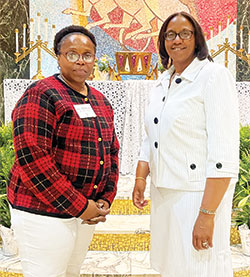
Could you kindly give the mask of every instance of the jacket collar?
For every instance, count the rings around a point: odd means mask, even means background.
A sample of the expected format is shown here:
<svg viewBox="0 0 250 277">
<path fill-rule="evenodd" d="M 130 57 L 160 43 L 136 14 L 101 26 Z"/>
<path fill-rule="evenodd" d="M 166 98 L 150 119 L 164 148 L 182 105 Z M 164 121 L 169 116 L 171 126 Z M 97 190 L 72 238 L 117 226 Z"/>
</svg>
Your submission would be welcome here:
<svg viewBox="0 0 250 277">
<path fill-rule="evenodd" d="M 181 73 L 179 77 L 190 81 L 193 82 L 200 71 L 209 61 L 208 59 L 202 60 L 200 60 L 196 57 L 186 69 Z M 158 79 L 156 85 L 157 86 L 167 81 L 168 82 L 171 76 L 175 69 L 173 65 L 169 68 L 169 69 L 163 72 Z"/>
</svg>

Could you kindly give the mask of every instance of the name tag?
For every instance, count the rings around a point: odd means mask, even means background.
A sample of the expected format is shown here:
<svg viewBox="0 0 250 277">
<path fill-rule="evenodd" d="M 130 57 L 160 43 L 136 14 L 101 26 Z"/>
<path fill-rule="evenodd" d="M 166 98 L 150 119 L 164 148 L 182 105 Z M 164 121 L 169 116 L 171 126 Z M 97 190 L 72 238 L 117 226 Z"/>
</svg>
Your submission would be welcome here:
<svg viewBox="0 0 250 277">
<path fill-rule="evenodd" d="M 74 105 L 74 107 L 76 111 L 80 118 L 96 117 L 96 115 L 90 104 L 81 104 L 77 105 Z"/>
</svg>

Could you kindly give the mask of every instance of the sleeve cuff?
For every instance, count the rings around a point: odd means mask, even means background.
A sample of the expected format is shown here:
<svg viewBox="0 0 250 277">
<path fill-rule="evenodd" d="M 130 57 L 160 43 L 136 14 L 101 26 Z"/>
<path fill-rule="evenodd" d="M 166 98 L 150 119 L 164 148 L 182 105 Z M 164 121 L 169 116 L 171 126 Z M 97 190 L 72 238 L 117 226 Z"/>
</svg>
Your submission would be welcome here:
<svg viewBox="0 0 250 277">
<path fill-rule="evenodd" d="M 218 161 L 216 162 L 210 162 L 207 164 L 206 177 L 209 178 L 218 178 L 216 177 L 223 178 L 229 178 L 229 177 L 233 178 L 237 178 L 238 176 L 239 170 L 239 166 L 232 162 L 222 161 Z"/>
</svg>

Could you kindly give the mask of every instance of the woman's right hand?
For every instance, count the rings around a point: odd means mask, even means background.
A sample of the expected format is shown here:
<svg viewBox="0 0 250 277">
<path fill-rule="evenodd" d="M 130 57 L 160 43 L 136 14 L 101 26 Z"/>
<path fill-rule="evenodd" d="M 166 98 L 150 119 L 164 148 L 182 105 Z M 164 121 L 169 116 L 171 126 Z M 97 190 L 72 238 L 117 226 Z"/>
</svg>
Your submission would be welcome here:
<svg viewBox="0 0 250 277">
<path fill-rule="evenodd" d="M 110 210 L 111 209 L 102 209 L 102 208 L 99 203 L 89 199 L 88 202 L 88 206 L 85 211 L 84 211 L 80 217 L 85 223 L 90 224 L 96 224 L 100 222 L 105 222 L 106 220 L 106 215 L 109 214 Z"/>
<path fill-rule="evenodd" d="M 146 186 L 146 182 L 142 180 L 136 180 L 136 181 L 133 192 L 132 197 L 133 203 L 137 208 L 142 210 L 144 207 L 148 205 L 148 200 L 145 200 L 144 198 L 144 194 Z"/>
</svg>

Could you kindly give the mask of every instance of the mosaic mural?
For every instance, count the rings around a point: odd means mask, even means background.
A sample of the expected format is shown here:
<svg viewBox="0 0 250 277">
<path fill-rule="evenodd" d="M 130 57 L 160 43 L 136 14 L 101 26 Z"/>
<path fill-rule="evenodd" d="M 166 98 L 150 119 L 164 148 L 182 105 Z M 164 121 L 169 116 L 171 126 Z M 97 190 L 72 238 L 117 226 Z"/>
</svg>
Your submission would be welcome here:
<svg viewBox="0 0 250 277">
<path fill-rule="evenodd" d="M 65 1 L 53 0 L 42 0 L 38 2 L 34 0 L 30 0 L 30 15 L 36 22 L 37 18 L 37 12 L 41 12 L 41 23 L 47 16 L 50 26 L 55 23 L 57 32 L 65 25 L 76 24 L 84 26 L 93 32 L 97 40 L 97 57 L 100 58 L 104 55 L 108 55 L 111 59 L 110 64 L 115 64 L 115 52 L 126 50 L 133 51 L 148 51 L 152 53 L 152 66 L 158 62 L 157 47 L 157 36 L 160 28 L 163 22 L 171 13 L 182 10 L 191 13 L 200 23 L 206 35 L 209 48 L 215 51 L 219 49 L 217 45 L 222 45 L 225 41 L 225 37 L 228 37 L 231 44 L 236 43 L 236 29 L 237 9 L 237 0 L 220 1 L 204 0 L 174 0 L 170 1 L 162 0 L 136 0 L 94 0 L 69 0 Z M 46 77 L 58 71 L 56 60 L 43 53 L 43 72 Z M 236 56 L 229 51 L 229 62 L 228 66 L 232 73 L 236 76 Z M 34 76 L 37 66 L 35 53 L 31 53 L 31 72 Z M 215 58 L 215 61 L 223 64 L 225 59 L 223 53 Z M 128 79 L 133 78 L 130 75 Z"/>
<path fill-rule="evenodd" d="M 78 11 L 74 8 L 67 8 L 62 13 L 78 17 L 80 24 L 81 17 L 87 17 L 85 20 L 87 28 L 91 29 L 97 26 L 107 33 L 110 37 L 119 42 L 122 48 L 129 49 L 157 52 L 156 39 L 160 28 L 165 19 L 171 14 L 178 11 L 186 11 L 195 17 L 200 23 L 204 31 L 208 33 L 208 38 L 210 38 L 209 26 L 217 26 L 220 21 L 222 22 L 222 32 L 227 26 L 227 17 L 230 16 L 230 24 L 237 16 L 237 0 L 219 1 L 205 0 L 207 1 L 189 0 L 174 0 L 170 1 L 162 0 L 137 0 L 136 2 L 133 0 L 99 0 L 95 1 L 83 0 L 70 0 L 71 7 L 78 7 Z M 214 36 L 218 33 L 217 27 L 214 32 Z"/>
</svg>

